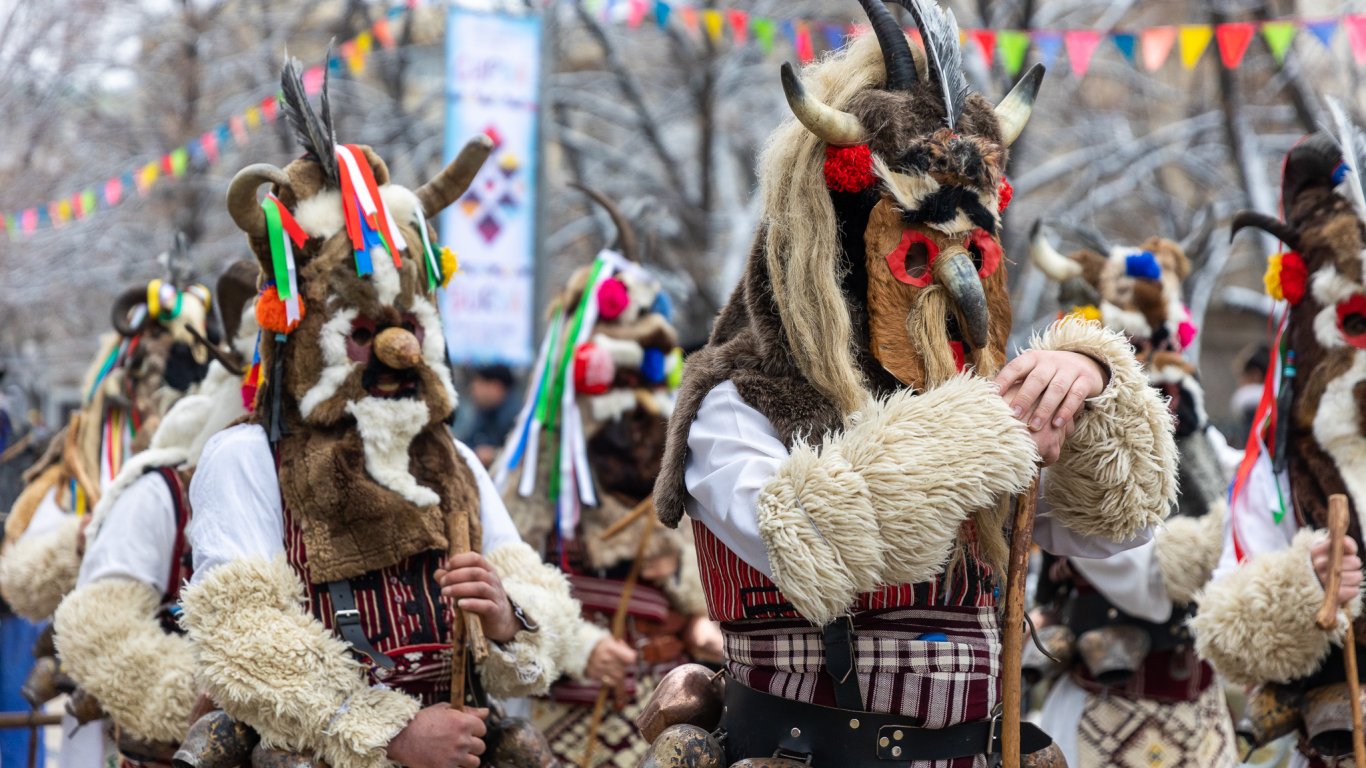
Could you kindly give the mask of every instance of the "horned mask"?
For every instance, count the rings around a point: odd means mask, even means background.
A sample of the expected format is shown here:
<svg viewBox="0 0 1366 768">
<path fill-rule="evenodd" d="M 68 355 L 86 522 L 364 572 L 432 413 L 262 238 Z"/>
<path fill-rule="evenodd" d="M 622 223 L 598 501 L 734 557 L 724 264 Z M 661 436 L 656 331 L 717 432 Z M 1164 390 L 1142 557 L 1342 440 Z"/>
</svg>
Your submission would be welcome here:
<svg viewBox="0 0 1366 768">
<path fill-rule="evenodd" d="M 802 79 L 786 64 L 781 77 L 790 108 L 819 149 L 814 155 L 809 140 L 784 127 L 769 150 L 769 160 L 777 164 L 779 153 L 809 174 L 811 158 L 819 161 L 836 226 L 843 257 L 841 290 L 852 314 L 850 331 L 865 339 L 865 350 L 853 350 L 868 380 L 886 386 L 931 386 L 968 365 L 989 374 L 1003 361 L 1011 317 L 1000 239 L 1000 215 L 1011 195 L 1004 176 L 1007 148 L 1022 133 L 1044 72 L 1035 65 L 996 108 L 969 89 L 962 70 L 958 28 L 952 14 L 925 0 L 904 0 L 924 39 L 925 51 L 912 46 L 882 0 L 861 0 L 876 41 L 856 40 L 848 51 L 808 70 Z M 809 258 L 812 245 L 803 243 L 811 227 L 795 220 L 800 213 L 769 195 L 768 255 L 780 302 L 791 302 L 783 318 L 793 349 L 815 342 L 798 316 L 811 310 L 798 306 L 812 291 L 814 267 L 772 261 Z M 816 385 L 842 400 L 849 382 L 826 362 L 815 358 L 803 366 Z"/>
</svg>

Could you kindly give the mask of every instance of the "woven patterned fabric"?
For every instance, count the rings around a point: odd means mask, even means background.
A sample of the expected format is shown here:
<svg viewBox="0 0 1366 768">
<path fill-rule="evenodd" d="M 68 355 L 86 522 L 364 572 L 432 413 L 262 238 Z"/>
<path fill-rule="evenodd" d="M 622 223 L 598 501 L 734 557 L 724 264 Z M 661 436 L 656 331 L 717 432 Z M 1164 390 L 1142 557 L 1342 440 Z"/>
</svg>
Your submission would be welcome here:
<svg viewBox="0 0 1366 768">
<path fill-rule="evenodd" d="M 1195 701 L 1171 703 L 1089 693 L 1078 729 L 1078 765 L 1072 768 L 1178 768 L 1185 766 L 1199 766 L 1203 768 L 1232 768 L 1238 765 L 1237 745 L 1221 687 L 1212 684 Z"/>
<path fill-rule="evenodd" d="M 643 695 L 629 696 L 624 709 L 617 709 L 610 701 L 597 733 L 596 745 L 591 763 L 596 768 L 635 768 L 649 746 L 634 726 L 634 718 L 641 712 L 658 680 L 657 676 L 638 680 L 638 689 Z M 562 702 L 545 699 L 535 699 L 532 704 L 532 719 L 534 724 L 547 738 L 555 755 L 567 765 L 580 765 L 587 742 L 593 705 Z"/>
</svg>

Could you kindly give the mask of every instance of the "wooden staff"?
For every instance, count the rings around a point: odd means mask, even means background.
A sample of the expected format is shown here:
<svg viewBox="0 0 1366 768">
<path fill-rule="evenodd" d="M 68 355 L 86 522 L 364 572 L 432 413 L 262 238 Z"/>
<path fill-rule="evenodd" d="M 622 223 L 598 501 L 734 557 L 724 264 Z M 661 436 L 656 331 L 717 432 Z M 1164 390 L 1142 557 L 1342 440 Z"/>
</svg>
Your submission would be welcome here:
<svg viewBox="0 0 1366 768">
<path fill-rule="evenodd" d="M 1341 570 L 1344 540 L 1349 522 L 1348 499 L 1343 493 L 1329 496 L 1329 511 L 1330 561 L 1324 601 L 1317 616 L 1317 625 L 1323 630 L 1331 630 L 1337 625 L 1339 608 L 1337 597 L 1341 583 Z M 1363 717 L 1360 697 L 1361 691 L 1358 675 L 1353 623 L 1348 616 L 1343 643 L 1345 669 L 1350 698 L 1353 748 L 1355 765 L 1366 767 L 1366 731 L 1363 727 Z"/>
<path fill-rule="evenodd" d="M 653 512 L 654 508 L 653 496 L 649 496 L 641 502 L 630 512 L 609 526 L 600 536 L 600 540 L 605 542 L 614 538 L 646 514 Z"/>
<path fill-rule="evenodd" d="M 488 657 L 488 644 L 478 617 L 455 606 L 456 615 L 451 628 L 452 641 L 451 705 L 458 709 L 464 706 L 467 667 L 466 654 L 471 654 L 475 663 L 481 663 Z M 448 557 L 454 557 L 472 550 L 468 513 L 452 515 L 448 527 L 449 548 Z"/>
<path fill-rule="evenodd" d="M 1001 726 L 1002 768 L 1021 768 L 1021 742 L 1020 733 L 1022 690 L 1022 675 L 1021 660 L 1024 637 L 1024 610 L 1025 584 L 1032 541 L 1032 531 L 1036 514 L 1039 479 L 1037 474 L 1026 492 L 1018 497 L 1013 527 L 1007 576 L 1006 602 L 1003 623 L 1002 656 L 1002 677 L 1003 705 Z"/>
<path fill-rule="evenodd" d="M 654 530 L 654 518 L 647 517 L 646 527 L 641 533 L 635 556 L 623 586 L 621 595 L 612 622 L 612 637 L 618 641 L 624 639 L 629 604 L 634 587 L 638 580 L 643 564 L 646 551 Z M 581 768 L 590 768 L 598 731 L 605 712 L 608 697 L 612 690 L 600 681 L 600 686 L 591 716 L 585 752 L 581 762 Z M 652 507 L 652 499 L 648 499 L 636 508 L 645 507 L 648 501 Z M 637 520 L 642 516 L 633 514 Z"/>
</svg>

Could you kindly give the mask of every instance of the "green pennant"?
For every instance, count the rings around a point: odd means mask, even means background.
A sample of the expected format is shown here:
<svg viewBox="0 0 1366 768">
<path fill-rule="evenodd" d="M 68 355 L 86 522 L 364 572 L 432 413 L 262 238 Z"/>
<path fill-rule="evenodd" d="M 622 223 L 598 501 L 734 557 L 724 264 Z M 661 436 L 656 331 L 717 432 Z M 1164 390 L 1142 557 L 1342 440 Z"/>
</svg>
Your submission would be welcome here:
<svg viewBox="0 0 1366 768">
<path fill-rule="evenodd" d="M 751 23 L 752 30 L 756 38 L 760 42 L 762 50 L 767 54 L 772 52 L 774 45 L 774 24 L 772 20 L 767 18 L 754 18 Z"/>
<path fill-rule="evenodd" d="M 188 152 L 184 147 L 180 147 L 170 152 L 172 176 L 178 176 L 184 175 L 188 161 Z"/>
<path fill-rule="evenodd" d="M 1283 64 L 1286 53 L 1296 34 L 1297 28 L 1295 22 L 1285 21 L 1273 21 L 1262 24 L 1262 34 L 1270 51 L 1278 65 Z"/>
<path fill-rule="evenodd" d="M 997 47 L 1000 58 L 1007 74 L 1012 77 L 1016 76 L 1022 68 L 1027 54 L 1030 42 L 1028 34 L 1018 30 L 1002 30 L 997 33 Z"/>
<path fill-rule="evenodd" d="M 94 188 L 87 188 L 81 194 L 82 206 L 85 216 L 95 211 L 97 204 L 96 194 Z"/>
</svg>

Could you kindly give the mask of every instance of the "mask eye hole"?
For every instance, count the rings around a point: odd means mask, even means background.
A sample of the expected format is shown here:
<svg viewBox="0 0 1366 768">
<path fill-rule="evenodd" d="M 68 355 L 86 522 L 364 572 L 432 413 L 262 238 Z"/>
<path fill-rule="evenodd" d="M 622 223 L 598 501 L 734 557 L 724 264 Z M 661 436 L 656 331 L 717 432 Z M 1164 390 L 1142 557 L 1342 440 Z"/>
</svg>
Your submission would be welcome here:
<svg viewBox="0 0 1366 768">
<path fill-rule="evenodd" d="M 373 331 L 369 328 L 362 326 L 353 328 L 349 339 L 355 344 L 359 346 L 365 346 L 370 344 L 373 338 Z"/>
<path fill-rule="evenodd" d="M 890 271 L 900 283 L 916 287 L 924 287 L 932 280 L 931 265 L 940 252 L 936 243 L 921 233 L 911 230 L 904 230 L 897 246 L 886 258 Z"/>
<path fill-rule="evenodd" d="M 1002 253 L 999 243 L 984 230 L 979 227 L 969 235 L 967 248 L 980 277 L 984 278 L 988 277 L 998 269 L 1001 261 Z"/>
</svg>

